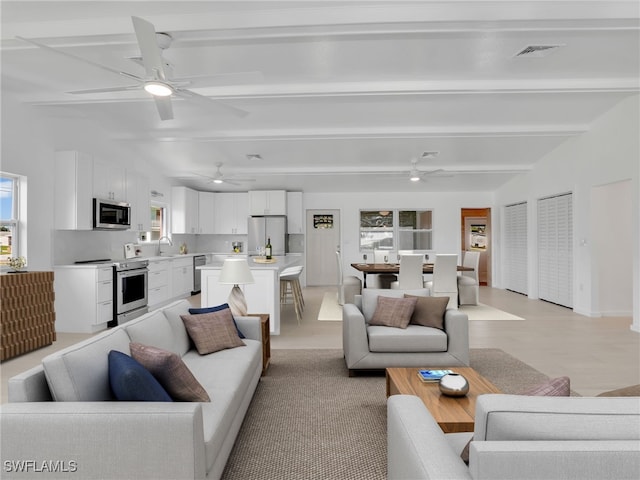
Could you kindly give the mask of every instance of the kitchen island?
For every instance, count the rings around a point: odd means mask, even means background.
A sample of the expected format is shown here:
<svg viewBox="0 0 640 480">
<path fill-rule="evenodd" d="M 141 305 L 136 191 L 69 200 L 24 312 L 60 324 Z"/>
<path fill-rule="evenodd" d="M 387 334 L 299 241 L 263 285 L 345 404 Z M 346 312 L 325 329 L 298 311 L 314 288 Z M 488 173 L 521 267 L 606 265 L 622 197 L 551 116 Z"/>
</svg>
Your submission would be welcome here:
<svg viewBox="0 0 640 480">
<path fill-rule="evenodd" d="M 249 257 L 247 261 L 251 270 L 255 283 L 240 286 L 245 296 L 249 313 L 268 313 L 270 317 L 270 334 L 279 336 L 280 330 L 280 272 L 286 268 L 300 264 L 302 257 L 298 255 L 273 257 L 277 261 L 268 264 L 255 262 L 253 257 Z M 226 303 L 233 285 L 224 285 L 219 283 L 220 273 L 224 262 L 215 262 L 198 267 L 201 271 L 201 307 L 208 307 Z"/>
</svg>

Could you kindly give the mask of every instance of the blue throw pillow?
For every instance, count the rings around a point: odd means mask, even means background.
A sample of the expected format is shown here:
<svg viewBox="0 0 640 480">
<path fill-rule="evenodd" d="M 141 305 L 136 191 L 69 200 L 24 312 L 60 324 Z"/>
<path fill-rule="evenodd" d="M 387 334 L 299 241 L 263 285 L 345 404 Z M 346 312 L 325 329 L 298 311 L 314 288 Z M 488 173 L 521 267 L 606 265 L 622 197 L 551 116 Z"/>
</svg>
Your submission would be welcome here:
<svg viewBox="0 0 640 480">
<path fill-rule="evenodd" d="M 228 304 L 229 303 L 225 303 L 220 305 L 212 307 L 198 308 L 190 308 L 189 313 L 193 315 L 200 314 L 210 313 L 219 311 L 230 308 Z M 234 317 L 233 321 L 239 337 L 242 339 L 247 338 L 243 334 L 238 327 Z"/>
<path fill-rule="evenodd" d="M 128 355 L 118 351 L 113 350 L 108 353 L 109 377 L 110 385 L 113 393 L 117 400 L 124 401 L 147 401 L 170 402 L 173 400 L 150 372 L 137 361 Z"/>
</svg>

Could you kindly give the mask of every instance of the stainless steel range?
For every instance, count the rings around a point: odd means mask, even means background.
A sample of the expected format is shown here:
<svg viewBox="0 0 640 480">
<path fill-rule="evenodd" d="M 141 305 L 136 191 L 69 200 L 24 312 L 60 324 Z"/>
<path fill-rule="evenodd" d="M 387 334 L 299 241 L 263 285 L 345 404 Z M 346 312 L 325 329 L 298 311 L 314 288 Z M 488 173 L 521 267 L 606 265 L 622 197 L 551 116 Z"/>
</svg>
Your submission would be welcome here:
<svg viewBox="0 0 640 480">
<path fill-rule="evenodd" d="M 114 262 L 114 320 L 108 326 L 119 325 L 142 315 L 148 311 L 148 260 L 127 260 L 120 262 Z"/>
</svg>

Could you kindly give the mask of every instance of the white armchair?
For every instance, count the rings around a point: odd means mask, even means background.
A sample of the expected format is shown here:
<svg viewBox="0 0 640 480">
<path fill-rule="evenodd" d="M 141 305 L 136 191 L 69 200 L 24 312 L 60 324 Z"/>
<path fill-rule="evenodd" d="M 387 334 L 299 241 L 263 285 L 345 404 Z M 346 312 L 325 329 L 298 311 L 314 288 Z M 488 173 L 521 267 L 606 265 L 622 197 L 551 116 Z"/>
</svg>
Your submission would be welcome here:
<svg viewBox="0 0 640 480">
<path fill-rule="evenodd" d="M 354 304 L 346 303 L 343 307 L 343 348 L 345 361 L 351 377 L 358 370 L 383 369 L 389 367 L 425 367 L 467 366 L 469 362 L 469 339 L 467 315 L 456 309 L 446 309 L 442 319 L 442 329 L 421 324 L 410 324 L 405 329 L 370 324 L 376 310 L 379 296 L 397 298 L 402 298 L 405 294 L 424 297 L 429 295 L 426 289 L 409 290 L 379 289 L 365 288 L 360 295 L 356 295 Z"/>
</svg>

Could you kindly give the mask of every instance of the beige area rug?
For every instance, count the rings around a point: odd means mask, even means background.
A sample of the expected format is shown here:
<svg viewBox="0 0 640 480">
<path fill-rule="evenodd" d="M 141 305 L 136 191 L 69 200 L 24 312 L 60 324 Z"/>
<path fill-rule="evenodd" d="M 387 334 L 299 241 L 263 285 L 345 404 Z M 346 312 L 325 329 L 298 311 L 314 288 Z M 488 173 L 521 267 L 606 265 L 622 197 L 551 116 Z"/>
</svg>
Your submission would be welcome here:
<svg viewBox="0 0 640 480">
<path fill-rule="evenodd" d="M 272 349 L 271 363 L 266 375 L 261 378 L 222 476 L 222 480 L 322 480 L 386 480 L 386 385 L 383 371 L 349 377 L 341 349 Z M 470 349 L 470 364 L 505 393 L 516 393 L 546 380 L 547 376 L 499 349 Z"/>
<path fill-rule="evenodd" d="M 467 314 L 469 320 L 525 320 L 523 318 L 481 303 L 477 305 L 463 305 L 459 307 L 459 310 Z"/>
<path fill-rule="evenodd" d="M 338 304 L 337 296 L 337 292 L 325 292 L 318 315 L 318 321 L 342 321 L 342 306 Z"/>
</svg>

